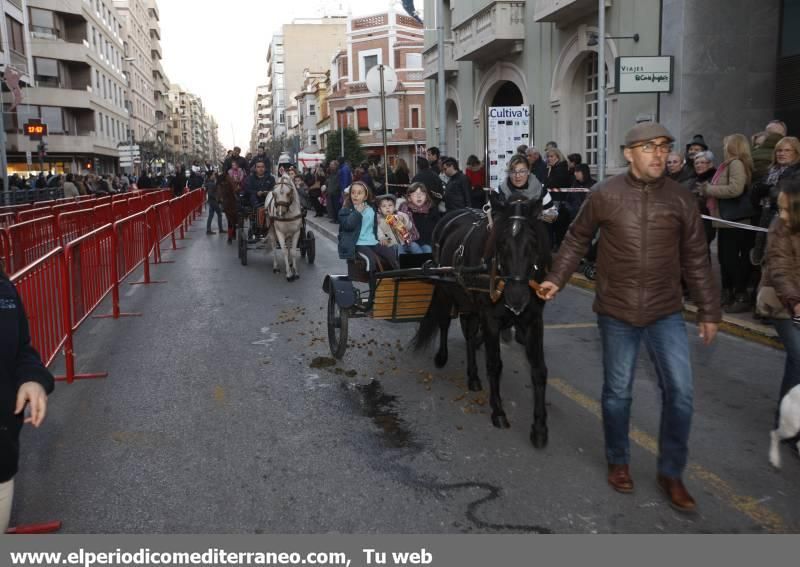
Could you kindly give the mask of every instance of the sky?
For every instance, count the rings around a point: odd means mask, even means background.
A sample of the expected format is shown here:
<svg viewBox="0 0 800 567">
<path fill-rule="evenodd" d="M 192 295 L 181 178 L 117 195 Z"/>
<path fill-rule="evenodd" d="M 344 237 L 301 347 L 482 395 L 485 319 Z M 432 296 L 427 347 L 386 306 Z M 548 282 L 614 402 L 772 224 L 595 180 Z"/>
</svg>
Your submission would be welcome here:
<svg viewBox="0 0 800 567">
<path fill-rule="evenodd" d="M 256 86 L 266 83 L 266 55 L 273 34 L 279 32 L 282 25 L 296 18 L 318 17 L 327 13 L 331 15 L 350 14 L 357 16 L 381 12 L 389 6 L 389 0 L 223 0 L 219 2 L 199 2 L 195 0 L 158 0 L 161 28 L 162 64 L 171 82 L 201 97 L 207 111 L 218 120 L 220 139 L 227 149 L 239 144 L 244 150 L 248 147 L 254 118 L 253 114 Z M 420 11 L 424 2 L 418 0 L 414 3 Z"/>
</svg>

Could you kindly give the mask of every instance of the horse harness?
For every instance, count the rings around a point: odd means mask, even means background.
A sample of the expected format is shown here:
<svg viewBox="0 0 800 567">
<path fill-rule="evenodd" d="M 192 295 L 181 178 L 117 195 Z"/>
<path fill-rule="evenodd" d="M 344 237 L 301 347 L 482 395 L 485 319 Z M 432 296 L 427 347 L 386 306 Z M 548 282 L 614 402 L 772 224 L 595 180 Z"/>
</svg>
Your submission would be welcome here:
<svg viewBox="0 0 800 567">
<path fill-rule="evenodd" d="M 290 193 L 290 197 L 288 201 L 278 201 L 274 192 L 272 193 L 273 199 L 272 205 L 275 210 L 282 208 L 287 212 L 290 209 L 294 202 L 293 197 L 293 192 Z M 299 214 L 289 218 L 270 216 L 270 220 L 275 221 L 289 222 L 294 221 L 299 219 L 303 217 L 302 212 Z"/>
<path fill-rule="evenodd" d="M 534 263 L 531 273 L 526 276 L 506 276 L 498 275 L 498 266 L 496 254 L 492 253 L 488 276 L 489 280 L 488 287 L 476 287 L 467 282 L 464 272 L 486 271 L 486 259 L 491 252 L 491 244 L 496 236 L 494 232 L 494 224 L 492 216 L 491 205 L 487 203 L 483 210 L 484 214 L 479 216 L 471 225 L 454 254 L 452 263 L 456 280 L 465 290 L 488 293 L 492 302 L 497 303 L 502 297 L 507 282 L 525 283 L 538 295 L 542 286 L 534 279 L 535 273 L 540 268 Z M 474 234 L 484 226 L 489 233 L 483 264 L 474 268 L 465 268 L 463 264 L 464 254 L 467 246 Z M 512 233 L 515 237 L 521 229 L 521 223 L 528 220 L 520 213 L 519 208 L 515 208 L 515 214 L 508 218 L 512 223 Z M 464 212 L 451 218 L 441 231 L 445 233 L 452 223 L 468 214 L 472 214 L 473 210 L 465 210 Z M 439 251 L 437 242 L 437 257 Z"/>
</svg>

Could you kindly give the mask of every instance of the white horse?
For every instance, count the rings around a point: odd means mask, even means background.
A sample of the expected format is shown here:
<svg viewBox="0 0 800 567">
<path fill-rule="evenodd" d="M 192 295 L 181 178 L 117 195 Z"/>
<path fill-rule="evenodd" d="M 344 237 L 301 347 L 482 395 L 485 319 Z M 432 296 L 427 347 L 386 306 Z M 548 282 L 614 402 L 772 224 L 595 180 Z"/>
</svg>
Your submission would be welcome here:
<svg viewBox="0 0 800 567">
<path fill-rule="evenodd" d="M 299 278 L 295 259 L 302 228 L 302 209 L 299 195 L 292 181 L 288 176 L 284 175 L 279 179 L 274 188 L 269 194 L 265 203 L 266 213 L 270 221 L 270 234 L 273 244 L 273 273 L 280 273 L 275 242 L 279 243 L 284 254 L 287 281 L 291 282 Z"/>
</svg>

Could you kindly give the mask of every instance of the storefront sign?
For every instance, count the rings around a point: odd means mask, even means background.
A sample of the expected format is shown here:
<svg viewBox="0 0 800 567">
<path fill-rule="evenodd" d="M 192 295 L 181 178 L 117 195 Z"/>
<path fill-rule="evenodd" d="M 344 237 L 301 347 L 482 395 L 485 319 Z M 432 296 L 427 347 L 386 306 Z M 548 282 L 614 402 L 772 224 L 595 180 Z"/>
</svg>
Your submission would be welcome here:
<svg viewBox="0 0 800 567">
<path fill-rule="evenodd" d="M 616 62 L 616 84 L 618 93 L 667 93 L 672 92 L 674 59 L 672 56 L 651 56 L 649 57 L 617 57 Z"/>
<path fill-rule="evenodd" d="M 515 106 L 511 107 L 487 107 L 487 158 L 485 166 L 488 176 L 488 183 L 490 188 L 497 188 L 506 177 L 507 163 L 520 145 L 530 145 L 532 126 L 532 112 L 530 106 Z"/>
</svg>

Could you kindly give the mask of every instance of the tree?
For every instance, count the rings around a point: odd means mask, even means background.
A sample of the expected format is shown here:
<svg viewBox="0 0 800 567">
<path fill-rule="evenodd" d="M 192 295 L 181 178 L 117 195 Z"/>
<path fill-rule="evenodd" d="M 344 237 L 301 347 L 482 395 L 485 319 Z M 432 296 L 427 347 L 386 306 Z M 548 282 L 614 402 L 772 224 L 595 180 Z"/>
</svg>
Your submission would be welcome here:
<svg viewBox="0 0 800 567">
<path fill-rule="evenodd" d="M 344 128 L 344 157 L 355 164 L 359 164 L 364 161 L 365 157 L 357 132 L 351 128 Z M 341 147 L 341 130 L 330 131 L 328 138 L 328 142 L 325 155 L 328 162 L 337 159 L 342 156 Z"/>
</svg>

